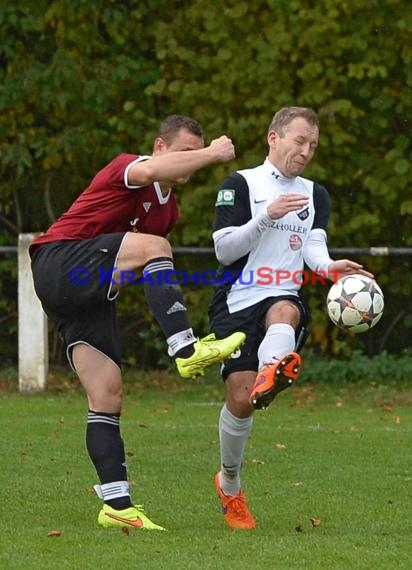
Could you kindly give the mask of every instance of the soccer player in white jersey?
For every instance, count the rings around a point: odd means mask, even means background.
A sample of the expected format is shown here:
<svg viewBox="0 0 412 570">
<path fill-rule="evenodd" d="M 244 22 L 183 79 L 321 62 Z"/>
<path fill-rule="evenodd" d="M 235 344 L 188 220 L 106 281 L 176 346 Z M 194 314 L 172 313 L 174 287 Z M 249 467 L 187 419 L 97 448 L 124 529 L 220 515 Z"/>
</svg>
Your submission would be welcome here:
<svg viewBox="0 0 412 570">
<path fill-rule="evenodd" d="M 217 337 L 225 337 L 233 331 L 244 331 L 248 340 L 222 367 L 222 375 L 226 388 L 226 399 L 219 417 L 221 468 L 214 478 L 226 522 L 233 529 L 254 529 L 257 523 L 248 508 L 241 486 L 240 477 L 244 451 L 251 431 L 254 410 L 266 408 L 279 392 L 297 380 L 301 366 L 300 351 L 308 335 L 309 309 L 300 293 L 299 272 L 303 275 L 305 264 L 314 272 L 321 272 L 330 279 L 355 272 L 374 277 L 357 263 L 347 259 L 331 260 L 327 246 L 327 227 L 330 207 L 327 189 L 301 176 L 318 146 L 319 126 L 316 114 L 311 108 L 287 107 L 279 110 L 273 117 L 267 133 L 268 155 L 262 165 L 230 174 L 223 182 L 217 196 L 213 236 L 220 277 L 209 311 L 211 327 Z"/>
</svg>

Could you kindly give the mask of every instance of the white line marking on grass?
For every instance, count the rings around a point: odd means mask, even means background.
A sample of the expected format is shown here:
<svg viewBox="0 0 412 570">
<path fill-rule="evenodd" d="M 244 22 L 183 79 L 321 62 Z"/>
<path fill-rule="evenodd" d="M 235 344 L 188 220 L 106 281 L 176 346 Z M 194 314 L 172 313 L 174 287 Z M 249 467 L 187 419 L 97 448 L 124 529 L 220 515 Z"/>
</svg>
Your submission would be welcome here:
<svg viewBox="0 0 412 570">
<path fill-rule="evenodd" d="M 187 404 L 188 406 L 199 407 L 213 407 L 222 406 L 224 402 L 223 401 L 221 402 L 190 402 Z"/>
</svg>

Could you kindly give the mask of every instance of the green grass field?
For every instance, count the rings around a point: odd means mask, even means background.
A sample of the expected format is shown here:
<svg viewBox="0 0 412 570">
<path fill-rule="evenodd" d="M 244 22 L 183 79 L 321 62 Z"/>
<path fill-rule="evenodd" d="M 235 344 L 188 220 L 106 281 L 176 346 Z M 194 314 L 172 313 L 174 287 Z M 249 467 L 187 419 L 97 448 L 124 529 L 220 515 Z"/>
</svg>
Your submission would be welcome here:
<svg viewBox="0 0 412 570">
<path fill-rule="evenodd" d="M 100 503 L 91 486 L 98 481 L 86 454 L 84 441 L 86 401 L 75 381 L 54 380 L 45 393 L 25 397 L 9 389 L 10 381 L 0 383 L 1 439 L 0 467 L 2 478 L 0 489 L 1 518 L 0 561 L 1 569 L 96 569 L 263 569 L 363 569 L 367 570 L 410 569 L 412 565 L 412 390 L 405 386 L 323 383 L 318 388 L 306 382 L 282 394 L 268 410 L 255 414 L 255 424 L 245 462 L 243 482 L 249 504 L 259 523 L 255 531 L 232 531 L 224 525 L 212 480 L 219 465 L 217 423 L 224 388 L 214 372 L 201 382 L 189 383 L 155 372 L 145 379 L 128 377 L 122 426 L 135 503 L 143 503 L 151 519 L 167 527 L 168 533 L 132 532 L 102 529 L 95 524 Z M 48 536 L 54 530 L 61 536 Z"/>
</svg>

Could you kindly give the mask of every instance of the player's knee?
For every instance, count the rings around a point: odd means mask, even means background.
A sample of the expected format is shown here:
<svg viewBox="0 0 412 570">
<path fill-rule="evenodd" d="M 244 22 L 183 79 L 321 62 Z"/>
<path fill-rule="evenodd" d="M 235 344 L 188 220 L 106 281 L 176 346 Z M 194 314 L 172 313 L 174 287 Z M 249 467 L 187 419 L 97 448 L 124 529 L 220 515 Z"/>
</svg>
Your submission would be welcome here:
<svg viewBox="0 0 412 570">
<path fill-rule="evenodd" d="M 148 253 L 149 259 L 156 257 L 172 257 L 172 251 L 171 246 L 167 239 L 159 236 L 153 236 L 155 239 L 151 241 L 148 247 Z"/>
<path fill-rule="evenodd" d="M 106 380 L 98 387 L 94 386 L 90 390 L 86 385 L 86 390 L 88 398 L 90 409 L 100 411 L 106 411 L 112 413 L 120 413 L 122 408 L 123 398 L 123 388 L 121 383 L 117 382 L 111 382 Z"/>
<path fill-rule="evenodd" d="M 240 418 L 249 417 L 253 411 L 253 407 L 250 402 L 250 390 L 244 388 L 233 390 L 228 399 L 229 408 L 233 411 L 234 415 Z"/>
<path fill-rule="evenodd" d="M 144 265 L 151 260 L 160 257 L 168 257 L 172 258 L 172 249 L 168 240 L 164 237 L 152 235 L 134 234 L 130 233 L 127 237 L 127 240 L 122 248 L 122 252 L 132 258 L 137 258 L 136 261 L 140 265 Z"/>
<path fill-rule="evenodd" d="M 300 320 L 300 312 L 298 306 L 294 303 L 287 300 L 283 300 L 278 302 L 272 306 L 268 313 L 268 321 L 272 324 L 279 322 L 288 323 L 295 327 L 297 326 Z"/>
</svg>

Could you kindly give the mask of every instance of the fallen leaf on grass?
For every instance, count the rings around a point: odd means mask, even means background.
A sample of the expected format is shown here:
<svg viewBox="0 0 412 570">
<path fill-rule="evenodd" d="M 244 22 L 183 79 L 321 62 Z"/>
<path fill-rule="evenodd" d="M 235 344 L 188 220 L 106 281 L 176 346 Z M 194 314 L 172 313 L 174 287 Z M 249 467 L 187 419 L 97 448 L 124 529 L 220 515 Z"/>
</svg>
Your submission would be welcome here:
<svg viewBox="0 0 412 570">
<path fill-rule="evenodd" d="M 252 459 L 252 463 L 262 465 L 266 464 L 264 462 L 264 461 L 256 459 Z"/>
<path fill-rule="evenodd" d="M 49 532 L 48 532 L 47 536 L 50 537 L 60 537 L 62 533 L 58 530 L 53 530 Z"/>
<path fill-rule="evenodd" d="M 320 526 L 321 523 L 320 519 L 315 518 L 311 518 L 310 520 L 313 528 L 314 527 Z"/>
<path fill-rule="evenodd" d="M 122 527 L 122 532 L 127 535 L 129 535 L 129 528 L 127 527 Z"/>
<path fill-rule="evenodd" d="M 401 422 L 401 420 L 399 416 L 396 416 L 395 419 L 395 424 L 399 425 Z"/>
<path fill-rule="evenodd" d="M 286 449 L 286 445 L 279 443 L 275 445 L 277 446 L 276 447 L 279 449 Z"/>
</svg>

